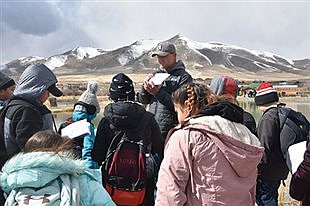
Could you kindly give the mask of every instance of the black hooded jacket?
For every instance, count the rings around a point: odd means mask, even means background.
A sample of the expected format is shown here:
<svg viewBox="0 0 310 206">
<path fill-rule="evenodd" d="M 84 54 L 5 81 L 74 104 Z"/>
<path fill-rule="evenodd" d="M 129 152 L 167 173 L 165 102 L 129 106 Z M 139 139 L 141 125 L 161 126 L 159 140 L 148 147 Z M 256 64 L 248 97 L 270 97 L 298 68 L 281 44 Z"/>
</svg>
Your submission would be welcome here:
<svg viewBox="0 0 310 206">
<path fill-rule="evenodd" d="M 261 162 L 259 165 L 259 173 L 262 179 L 269 180 L 286 180 L 289 170 L 287 166 L 281 150 L 280 143 L 280 129 L 278 113 L 276 105 L 266 110 L 259 121 L 257 129 L 257 134 L 260 141 L 263 147 L 265 148 L 263 157 Z"/>
<path fill-rule="evenodd" d="M 106 154 L 111 143 L 113 138 L 119 130 L 130 130 L 134 128 L 138 127 L 143 115 L 146 113 L 151 116 L 147 125 L 145 129 L 145 145 L 152 143 L 152 153 L 155 154 L 156 153 L 161 154 L 163 150 L 163 142 L 158 125 L 154 118 L 152 114 L 148 112 L 140 105 L 136 103 L 130 102 L 115 102 L 117 103 L 112 103 L 106 106 L 104 112 L 104 117 L 100 122 L 98 126 L 95 141 L 94 147 L 92 153 L 93 160 L 101 164 L 106 158 Z"/>
<path fill-rule="evenodd" d="M 206 106 L 199 114 L 209 116 L 218 115 L 224 118 L 233 122 L 239 123 L 243 124 L 243 114 L 244 110 L 240 107 L 228 101 L 221 101 Z"/>
</svg>

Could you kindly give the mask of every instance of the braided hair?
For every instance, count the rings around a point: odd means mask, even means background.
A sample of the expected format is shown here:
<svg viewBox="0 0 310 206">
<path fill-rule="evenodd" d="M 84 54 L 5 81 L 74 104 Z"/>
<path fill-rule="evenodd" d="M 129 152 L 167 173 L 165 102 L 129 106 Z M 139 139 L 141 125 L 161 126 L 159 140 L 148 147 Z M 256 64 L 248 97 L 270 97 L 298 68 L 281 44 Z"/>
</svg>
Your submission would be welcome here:
<svg viewBox="0 0 310 206">
<path fill-rule="evenodd" d="M 174 104 L 175 105 L 179 105 L 181 109 L 182 108 L 188 107 L 189 109 L 189 116 L 193 116 L 199 113 L 202 109 L 206 107 L 206 105 L 216 102 L 219 100 L 218 96 L 213 93 L 206 85 L 199 83 L 192 83 L 184 84 L 172 94 L 172 100 Z"/>
</svg>

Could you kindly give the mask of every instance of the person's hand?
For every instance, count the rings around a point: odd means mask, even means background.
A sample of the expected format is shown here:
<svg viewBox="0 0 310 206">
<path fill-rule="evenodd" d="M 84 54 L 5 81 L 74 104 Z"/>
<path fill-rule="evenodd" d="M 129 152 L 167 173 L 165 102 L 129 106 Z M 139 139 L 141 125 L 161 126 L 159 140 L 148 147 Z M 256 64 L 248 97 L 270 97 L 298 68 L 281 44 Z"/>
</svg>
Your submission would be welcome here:
<svg viewBox="0 0 310 206">
<path fill-rule="evenodd" d="M 143 86 L 146 91 L 154 96 L 160 89 L 160 86 L 155 86 L 152 81 L 149 80 L 155 75 L 151 74 L 149 75 L 144 79 Z"/>
<path fill-rule="evenodd" d="M 150 79 L 155 75 L 152 74 L 150 74 L 144 79 L 143 84 L 144 86 L 148 84 L 149 84 Z"/>
</svg>

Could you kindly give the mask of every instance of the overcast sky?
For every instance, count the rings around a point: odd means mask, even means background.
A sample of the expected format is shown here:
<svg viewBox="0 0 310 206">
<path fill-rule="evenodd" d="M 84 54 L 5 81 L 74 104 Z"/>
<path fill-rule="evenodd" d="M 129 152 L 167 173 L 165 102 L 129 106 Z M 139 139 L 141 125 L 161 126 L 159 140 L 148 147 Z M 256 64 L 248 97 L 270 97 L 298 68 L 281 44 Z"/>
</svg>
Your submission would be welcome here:
<svg viewBox="0 0 310 206">
<path fill-rule="evenodd" d="M 1 0 L 1 52 L 0 56 L 2 64 L 24 56 L 38 56 L 45 57 L 66 52 L 77 46 L 87 46 L 105 49 L 115 49 L 132 43 L 138 40 L 147 39 L 166 40 L 178 34 L 199 42 L 205 42 L 216 41 L 261 51 L 268 51 L 290 59 L 297 59 L 310 58 L 310 1 L 304 1 L 194 1 L 102 1 L 52 1 L 34 0 L 30 1 L 24 0 Z"/>
</svg>

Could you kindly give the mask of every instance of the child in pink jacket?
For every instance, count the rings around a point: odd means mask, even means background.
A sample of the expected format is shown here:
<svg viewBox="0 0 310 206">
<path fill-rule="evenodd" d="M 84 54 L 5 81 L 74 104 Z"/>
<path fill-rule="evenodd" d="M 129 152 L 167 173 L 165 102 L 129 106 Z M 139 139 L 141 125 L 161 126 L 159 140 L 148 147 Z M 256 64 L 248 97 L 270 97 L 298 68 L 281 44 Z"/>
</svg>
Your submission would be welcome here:
<svg viewBox="0 0 310 206">
<path fill-rule="evenodd" d="M 158 189 L 156 202 L 156 206 L 191 205 L 195 206 L 199 205 L 218 206 L 224 205 L 235 206 L 250 206 L 255 204 L 255 195 L 257 171 L 257 166 L 262 156 L 264 150 L 261 146 L 256 136 L 251 133 L 247 127 L 243 125 L 243 109 L 227 101 L 222 100 L 210 91 L 205 85 L 195 83 L 191 83 L 183 86 L 173 93 L 173 102 L 178 115 L 179 124 L 176 128 L 172 129 L 167 137 L 164 153 L 164 158 L 160 168 L 157 186 Z"/>
</svg>

